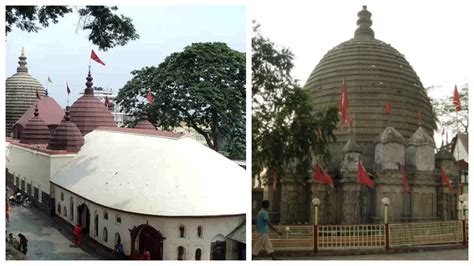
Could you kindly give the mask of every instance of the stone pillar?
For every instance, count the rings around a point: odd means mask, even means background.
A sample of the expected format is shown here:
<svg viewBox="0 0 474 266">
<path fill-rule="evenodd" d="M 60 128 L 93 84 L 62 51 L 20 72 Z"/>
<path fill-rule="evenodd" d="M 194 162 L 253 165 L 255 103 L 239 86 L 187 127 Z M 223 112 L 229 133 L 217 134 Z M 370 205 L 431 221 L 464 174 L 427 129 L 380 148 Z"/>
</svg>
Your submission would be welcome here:
<svg viewBox="0 0 474 266">
<path fill-rule="evenodd" d="M 320 200 L 321 203 L 319 207 L 318 214 L 319 219 L 318 220 L 319 224 L 336 224 L 336 211 L 337 213 L 336 204 L 336 195 L 335 191 L 331 186 L 324 184 L 318 183 L 313 180 L 310 181 L 311 191 L 311 200 L 316 197 Z M 313 224 L 314 222 L 314 205 L 311 204 L 310 209 L 310 223 Z"/>
<path fill-rule="evenodd" d="M 435 156 L 435 164 L 437 169 L 443 169 L 448 178 L 451 180 L 453 189 L 451 190 L 445 185 L 442 184 L 441 180 L 441 176 L 438 174 L 436 177 L 436 181 L 439 185 L 437 191 L 438 195 L 437 197 L 438 215 L 441 220 L 453 220 L 458 219 L 457 202 L 458 197 L 459 177 L 459 172 L 457 163 L 453 155 L 442 148 Z"/>
<path fill-rule="evenodd" d="M 337 222 L 341 224 L 348 224 L 367 223 L 370 216 L 371 202 L 372 192 L 364 186 L 358 183 L 358 163 L 362 158 L 362 152 L 355 140 L 355 135 L 351 135 L 348 140 L 343 149 L 343 160 L 341 164 L 341 173 L 342 177 L 338 191 L 337 201 L 338 203 L 338 217 Z"/>
<path fill-rule="evenodd" d="M 434 141 L 432 137 L 426 133 L 426 132 L 423 128 L 419 127 L 417 131 L 412 135 L 408 141 L 406 152 L 406 167 L 407 171 L 433 171 L 435 166 L 435 155 L 434 150 L 436 146 Z"/>
<path fill-rule="evenodd" d="M 382 170 L 399 170 L 399 165 L 405 165 L 405 145 L 406 141 L 402 135 L 392 127 L 387 127 L 381 135 L 376 139 L 375 144 L 375 154 L 374 169 L 375 171 Z"/>
<path fill-rule="evenodd" d="M 303 181 L 299 181 L 292 179 L 287 179 L 282 181 L 281 188 L 281 194 L 280 217 L 280 223 L 285 224 L 303 223 L 308 221 L 307 216 L 309 206 L 307 203 L 305 187 Z"/>
</svg>

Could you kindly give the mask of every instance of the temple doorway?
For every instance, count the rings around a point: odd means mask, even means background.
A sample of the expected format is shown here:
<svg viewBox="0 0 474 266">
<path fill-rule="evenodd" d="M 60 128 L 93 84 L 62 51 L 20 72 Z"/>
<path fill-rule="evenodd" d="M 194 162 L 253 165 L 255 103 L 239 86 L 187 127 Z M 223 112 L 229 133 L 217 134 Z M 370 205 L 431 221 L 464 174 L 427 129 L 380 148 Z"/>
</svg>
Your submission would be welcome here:
<svg viewBox="0 0 474 266">
<path fill-rule="evenodd" d="M 135 255 L 141 256 L 145 249 L 150 252 L 150 260 L 163 260 L 163 240 L 165 239 L 160 232 L 151 226 L 146 224 L 142 224 L 141 226 L 135 227 L 131 230 L 132 248 L 137 254 Z"/>
<path fill-rule="evenodd" d="M 82 235 L 89 235 L 90 221 L 90 213 L 89 209 L 86 204 L 82 203 L 77 209 L 78 209 L 78 223 L 80 227 L 81 225 L 82 231 Z"/>
</svg>

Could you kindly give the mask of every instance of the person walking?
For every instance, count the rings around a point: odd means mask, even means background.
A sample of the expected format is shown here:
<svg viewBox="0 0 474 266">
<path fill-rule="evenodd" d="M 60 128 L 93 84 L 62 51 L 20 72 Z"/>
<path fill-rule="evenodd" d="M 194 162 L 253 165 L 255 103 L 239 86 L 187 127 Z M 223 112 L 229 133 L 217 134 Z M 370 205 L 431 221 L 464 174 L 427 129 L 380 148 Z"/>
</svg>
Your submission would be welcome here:
<svg viewBox="0 0 474 266">
<path fill-rule="evenodd" d="M 274 252 L 272 244 L 270 240 L 268 232 L 268 228 L 270 228 L 274 231 L 281 236 L 283 234 L 278 231 L 270 221 L 267 209 L 268 210 L 270 204 L 268 200 L 264 200 L 262 203 L 262 209 L 259 211 L 256 224 L 256 231 L 257 233 L 254 242 L 254 246 L 252 250 L 252 257 L 258 256 L 261 250 L 265 250 L 268 255 L 275 259 L 273 252 Z"/>
<path fill-rule="evenodd" d="M 24 254 L 26 255 L 27 253 L 27 249 L 28 251 L 27 246 L 28 240 L 26 238 L 23 234 L 19 233 L 18 236 L 20 239 L 20 251 Z"/>
<path fill-rule="evenodd" d="M 115 246 L 114 253 L 113 253 L 116 258 L 116 259 L 120 260 L 124 259 L 125 255 L 124 256 L 123 246 L 119 241 Z"/>
<path fill-rule="evenodd" d="M 150 252 L 147 250 L 145 248 L 141 257 L 141 260 L 150 260 Z"/>
<path fill-rule="evenodd" d="M 82 231 L 81 233 L 82 229 L 81 227 L 79 224 L 75 226 L 73 230 L 75 243 L 78 247 L 79 246 L 81 241 Z"/>
</svg>

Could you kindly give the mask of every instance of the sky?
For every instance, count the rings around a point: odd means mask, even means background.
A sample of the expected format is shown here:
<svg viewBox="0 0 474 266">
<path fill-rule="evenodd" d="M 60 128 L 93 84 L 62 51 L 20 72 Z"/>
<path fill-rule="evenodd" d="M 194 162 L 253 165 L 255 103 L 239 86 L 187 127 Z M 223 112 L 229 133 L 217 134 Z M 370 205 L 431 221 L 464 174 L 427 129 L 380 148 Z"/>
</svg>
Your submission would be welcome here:
<svg viewBox="0 0 474 266">
<path fill-rule="evenodd" d="M 372 15 L 372 28 L 375 33 L 375 38 L 386 42 L 403 54 L 416 72 L 425 88 L 431 86 L 441 86 L 429 95 L 436 98 L 453 95 L 454 85 L 470 84 L 472 88 L 474 53 L 472 38 L 474 33 L 473 28 L 474 23 L 472 13 L 474 6 L 470 1 L 408 1 L 404 0 L 392 1 L 358 0 L 344 1 L 340 0 L 326 1 L 302 1 L 294 0 L 285 2 L 273 3 L 270 11 L 267 1 L 257 1 L 250 10 L 252 19 L 258 21 L 263 36 L 269 38 L 280 47 L 289 48 L 295 55 L 293 75 L 303 85 L 317 64 L 330 49 L 342 42 L 353 38 L 356 28 L 357 14 L 365 4 Z"/>
<path fill-rule="evenodd" d="M 242 52 L 246 52 L 246 8 L 242 5 L 214 6 L 204 5 L 159 6 L 155 5 L 125 6 L 118 5 L 118 13 L 130 17 L 140 38 L 125 45 L 115 47 L 105 52 L 100 50 L 88 40 L 88 31 L 76 31 L 79 19 L 77 12 L 69 13 L 57 23 L 36 33 L 23 32 L 15 28 L 6 38 L 6 77 L 13 75 L 18 67 L 18 58 L 23 46 L 27 60 L 28 72 L 48 89 L 49 94 L 62 106 L 66 106 L 66 81 L 72 90 L 69 100 L 70 104 L 74 102 L 84 90 L 88 68 L 91 49 L 95 50 L 100 59 L 106 63 L 105 67 L 92 61 L 92 73 L 94 85 L 109 88 L 116 92 L 126 84 L 133 76 L 129 72 L 148 66 L 156 66 L 172 53 L 182 51 L 184 47 L 196 42 L 226 42 L 230 48 Z M 48 75 L 54 83 L 48 84 Z"/>
</svg>

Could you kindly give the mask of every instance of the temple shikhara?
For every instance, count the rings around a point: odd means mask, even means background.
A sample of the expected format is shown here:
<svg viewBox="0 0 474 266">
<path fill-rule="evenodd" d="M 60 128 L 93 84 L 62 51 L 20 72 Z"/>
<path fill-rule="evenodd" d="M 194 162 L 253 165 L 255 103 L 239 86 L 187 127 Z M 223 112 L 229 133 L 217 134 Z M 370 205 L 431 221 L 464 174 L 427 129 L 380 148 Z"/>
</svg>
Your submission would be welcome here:
<svg viewBox="0 0 474 266">
<path fill-rule="evenodd" d="M 365 6 L 358 14 L 357 26 L 353 38 L 338 45 L 327 52 L 314 69 L 304 87 L 309 94 L 316 112 L 339 103 L 341 98 L 341 88 L 345 82 L 348 105 L 346 109 L 348 119 L 351 125 L 339 126 L 334 133 L 337 140 L 329 145 L 332 159 L 325 168 L 334 181 L 334 187 L 311 180 L 296 177 L 289 170 L 282 181 L 276 184 L 276 189 L 272 189 L 272 183 L 265 185 L 260 196 L 258 189 L 254 191 L 254 217 L 260 197 L 270 202 L 270 217 L 275 222 L 285 224 L 302 224 L 314 222 L 314 208 L 311 203 L 313 198 L 320 199 L 318 218 L 320 224 L 379 224 L 384 222 L 383 197 L 390 200 L 388 219 L 390 223 L 421 222 L 447 220 L 455 220 L 459 218 L 458 197 L 462 192 L 457 161 L 451 153 L 442 148 L 437 151 L 432 134 L 436 127 L 431 104 L 421 81 L 403 54 L 389 44 L 375 38 L 375 33 L 371 27 L 372 23 L 371 14 Z M 374 184 L 373 189 L 359 182 L 359 160 L 363 164 Z M 406 173 L 406 191 L 404 191 L 404 177 Z"/>
<path fill-rule="evenodd" d="M 157 130 L 144 115 L 136 128 L 119 128 L 107 107 L 94 95 L 92 72 L 87 73 L 84 94 L 71 105 L 63 110 L 53 98 L 49 97 L 39 82 L 28 74 L 25 55 L 22 50 L 17 73 L 6 80 L 6 173 L 8 186 L 27 194 L 35 205 L 50 215 L 58 217 L 72 227 L 79 224 L 84 235 L 111 253 L 118 242 L 123 245 L 125 255 L 131 258 L 137 258 L 146 250 L 150 252 L 151 259 L 182 260 L 241 259 L 245 254 L 245 224 L 247 201 L 242 198 L 247 190 L 245 170 L 234 162 L 182 133 L 162 131 Z"/>
</svg>

